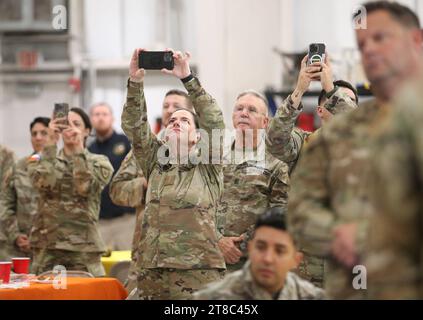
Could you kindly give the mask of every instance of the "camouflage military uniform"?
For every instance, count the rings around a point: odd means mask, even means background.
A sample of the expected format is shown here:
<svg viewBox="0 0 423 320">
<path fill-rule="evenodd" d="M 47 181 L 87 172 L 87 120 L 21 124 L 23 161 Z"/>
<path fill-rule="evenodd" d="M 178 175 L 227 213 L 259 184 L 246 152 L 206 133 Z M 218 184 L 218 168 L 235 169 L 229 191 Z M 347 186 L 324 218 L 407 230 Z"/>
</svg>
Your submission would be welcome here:
<svg viewBox="0 0 423 320">
<path fill-rule="evenodd" d="M 1 145 L 0 146 L 0 181 L 3 182 L 4 177 L 6 173 L 13 165 L 15 161 L 15 156 L 13 152 L 7 148 Z"/>
<path fill-rule="evenodd" d="M 9 239 L 10 252 L 14 252 L 14 256 L 30 256 L 30 254 L 19 250 L 15 244 L 16 240 L 19 235 L 24 235 L 29 236 L 33 219 L 37 211 L 38 201 L 38 193 L 32 185 L 28 172 L 28 157 L 24 157 L 17 162 L 13 167 L 9 169 L 4 180 L 4 190 L 0 198 L 0 223 L 3 227 Z"/>
<path fill-rule="evenodd" d="M 237 163 L 233 145 L 230 160 L 232 164 L 225 165 L 223 170 L 224 178 L 224 190 L 218 208 L 218 230 L 220 234 L 226 237 L 238 237 L 244 234 L 244 240 L 241 246 L 244 255 L 239 262 L 233 265 L 227 264 L 228 271 L 234 271 L 240 269 L 245 262 L 246 258 L 246 244 L 251 237 L 257 217 L 263 213 L 269 208 L 274 207 L 286 208 L 288 195 L 289 184 L 288 169 L 287 165 L 266 152 L 263 161 L 258 161 L 257 157 L 245 158 Z M 260 150 L 259 146 L 256 150 Z"/>
<path fill-rule="evenodd" d="M 295 109 L 291 96 L 288 96 L 277 110 L 275 115 L 270 121 L 267 135 L 266 144 L 267 150 L 277 158 L 289 165 L 290 173 L 294 170 L 304 144 L 306 143 L 310 135 L 316 134 L 295 127 L 296 120 L 302 111 L 303 107 L 301 103 L 299 107 Z M 341 112 L 346 112 L 355 109 L 356 105 L 345 93 L 338 89 L 331 95 L 325 103 L 324 107 L 333 114 L 337 114 Z"/>
<path fill-rule="evenodd" d="M 223 279 L 208 285 L 205 289 L 199 291 L 194 294 L 194 299 L 199 300 L 285 300 L 311 300 L 324 299 L 324 291 L 299 277 L 294 273 L 288 272 L 284 286 L 278 295 L 276 299 L 269 293 L 255 282 L 250 270 L 250 263 L 248 260 L 242 269 L 229 274 Z"/>
<path fill-rule="evenodd" d="M 193 292 L 205 284 L 221 277 L 219 270 L 225 269 L 224 259 L 217 245 L 216 219 L 215 210 L 222 189 L 221 166 L 217 165 L 200 163 L 196 165 L 191 163 L 184 165 L 160 164 L 158 158 L 158 149 L 165 144 L 152 133 L 148 123 L 146 106 L 142 84 L 128 81 L 127 99 L 122 116 L 122 128 L 133 144 L 133 150 L 139 166 L 148 181 L 146 204 L 142 226 L 138 260 L 139 274 L 138 290 L 141 299 L 178 299 L 189 298 Z M 214 99 L 204 91 L 196 78 L 184 84 L 199 116 L 200 128 L 211 133 L 211 129 L 224 129 L 224 124 L 222 114 Z M 184 290 L 180 293 L 175 286 L 183 286 Z M 152 287 L 153 280 L 156 284 Z"/>
<path fill-rule="evenodd" d="M 0 145 L 0 197 L 2 197 L 4 192 L 4 182 L 6 174 L 14 165 L 15 159 L 14 153 L 10 150 Z M 10 258 L 10 256 L 14 255 L 14 252 L 10 252 L 11 247 L 9 246 L 8 241 L 7 230 L 4 228 L 3 221 L 0 221 L 0 260 L 6 260 Z M 0 202 L 0 211 L 3 210 L 2 206 L 3 206 Z"/>
<path fill-rule="evenodd" d="M 371 227 L 365 247 L 365 255 L 364 264 L 367 269 L 367 281 L 368 297 L 372 299 L 423 299 L 423 207 L 422 202 L 423 170 L 423 147 L 422 143 L 423 131 L 422 123 L 423 119 L 423 80 L 418 85 L 407 88 L 399 97 L 398 101 L 393 106 L 393 111 L 387 119 L 381 126 L 380 133 L 372 149 L 372 169 L 370 198 L 375 207 L 375 213 L 370 221 Z"/>
<path fill-rule="evenodd" d="M 136 220 L 135 229 L 132 242 L 131 257 L 131 263 L 128 275 L 128 280 L 126 287 L 129 292 L 137 286 L 137 269 L 136 262 L 138 258 L 138 247 L 141 235 L 141 227 L 143 218 L 143 214 L 145 202 L 145 194 L 144 185 L 145 179 L 142 171 L 138 168 L 136 160 L 131 149 L 124 159 L 119 169 L 113 178 L 110 184 L 110 196 L 113 202 L 117 205 L 136 208 Z"/>
<path fill-rule="evenodd" d="M 387 106 L 376 104 L 375 99 L 362 104 L 354 111 L 337 117 L 323 127 L 318 137 L 308 145 L 303 152 L 296 170 L 292 177 L 292 185 L 289 204 L 288 225 L 290 232 L 297 241 L 297 245 L 305 254 L 306 265 L 313 262 L 307 261 L 310 256 L 323 258 L 327 259 L 324 266 L 324 282 L 326 291 L 329 297 L 340 298 L 363 297 L 364 291 L 354 290 L 352 286 L 353 275 L 352 270 L 348 270 L 330 257 L 333 228 L 339 224 L 350 223 L 358 223 L 357 249 L 362 253 L 368 219 L 373 211 L 368 198 L 368 189 L 370 170 L 369 162 L 370 158 L 371 142 L 380 123 L 386 114 Z"/>
<path fill-rule="evenodd" d="M 290 170 L 290 175 L 294 171 L 304 147 L 319 136 L 321 128 L 311 133 L 295 127 L 295 123 L 303 108 L 301 103 L 297 110 L 293 105 L 293 101 L 289 95 L 278 109 L 275 116 L 270 122 L 266 143 L 268 149 L 273 155 L 289 164 Z M 323 279 L 325 261 L 320 257 L 313 256 L 304 251 L 305 258 L 300 264 L 297 271 L 301 277 L 320 287 L 324 287 L 324 277 Z M 328 99 L 325 103 L 324 106 L 328 111 L 335 115 L 356 109 L 356 105 L 347 94 L 338 88 Z M 303 252 L 303 247 L 299 249 Z"/>
<path fill-rule="evenodd" d="M 42 153 L 41 158 L 31 157 L 29 162 L 28 169 L 33 184 L 40 194 L 38 213 L 35 217 L 30 237 L 34 257 L 33 272 L 38 273 L 49 270 L 56 264 L 64 265 L 68 269 L 81 270 L 90 272 L 97 276 L 105 275 L 101 262 L 101 254 L 106 250 L 98 229 L 100 197 L 101 191 L 111 178 L 113 171 L 111 164 L 105 156 L 95 155 L 85 150 L 81 153 L 72 157 L 66 157 L 62 149 L 57 155 L 57 146 L 47 146 Z"/>
</svg>

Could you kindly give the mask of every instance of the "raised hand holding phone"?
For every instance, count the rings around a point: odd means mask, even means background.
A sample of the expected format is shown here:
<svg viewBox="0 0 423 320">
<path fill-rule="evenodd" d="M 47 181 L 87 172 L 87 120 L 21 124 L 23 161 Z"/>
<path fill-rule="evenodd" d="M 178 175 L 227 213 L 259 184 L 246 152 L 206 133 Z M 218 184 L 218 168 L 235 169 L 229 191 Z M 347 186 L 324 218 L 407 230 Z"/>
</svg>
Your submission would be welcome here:
<svg viewBox="0 0 423 320">
<path fill-rule="evenodd" d="M 145 69 L 139 67 L 139 61 L 138 63 L 139 58 L 138 58 L 140 53 L 146 50 L 142 48 L 137 48 L 139 49 L 135 49 L 131 58 L 129 69 L 129 73 L 130 81 L 135 82 L 142 82 L 144 78 L 145 74 Z"/>
<path fill-rule="evenodd" d="M 164 69 L 171 70 L 174 68 L 174 61 L 173 52 L 169 50 L 163 51 L 149 51 L 143 50 L 139 52 L 138 59 L 138 66 L 140 69 L 151 70 L 160 70 Z"/>
<path fill-rule="evenodd" d="M 173 52 L 174 63 L 174 67 L 172 70 L 164 69 L 161 70 L 162 72 L 170 75 L 174 75 L 176 77 L 180 79 L 183 79 L 189 76 L 191 73 L 189 62 L 189 61 L 191 57 L 191 53 L 187 51 L 183 53 L 183 52 L 179 51 L 175 51 L 170 48 L 169 48 L 165 50 L 167 50 Z"/>
</svg>

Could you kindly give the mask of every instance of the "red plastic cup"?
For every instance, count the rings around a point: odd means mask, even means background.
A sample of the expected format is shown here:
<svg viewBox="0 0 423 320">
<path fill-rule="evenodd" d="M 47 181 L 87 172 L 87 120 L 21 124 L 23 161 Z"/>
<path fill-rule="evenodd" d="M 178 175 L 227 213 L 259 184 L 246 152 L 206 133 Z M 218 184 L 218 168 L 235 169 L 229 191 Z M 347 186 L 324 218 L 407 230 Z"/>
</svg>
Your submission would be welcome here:
<svg viewBox="0 0 423 320">
<path fill-rule="evenodd" d="M 10 262 L 0 262 L 0 280 L 2 280 L 4 284 L 5 283 L 9 283 L 10 279 L 11 269 L 12 263 Z"/>
<path fill-rule="evenodd" d="M 25 257 L 15 257 L 17 258 L 12 258 L 13 268 L 14 272 L 18 274 L 27 274 L 29 273 L 30 259 L 31 258 Z"/>
</svg>

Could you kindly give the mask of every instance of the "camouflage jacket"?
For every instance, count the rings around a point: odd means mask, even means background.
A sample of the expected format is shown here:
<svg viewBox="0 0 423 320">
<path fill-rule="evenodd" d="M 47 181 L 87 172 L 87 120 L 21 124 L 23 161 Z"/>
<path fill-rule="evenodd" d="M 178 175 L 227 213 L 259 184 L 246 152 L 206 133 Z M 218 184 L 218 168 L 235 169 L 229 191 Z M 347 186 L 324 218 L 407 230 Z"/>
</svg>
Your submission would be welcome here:
<svg viewBox="0 0 423 320">
<path fill-rule="evenodd" d="M 365 257 L 362 261 L 367 270 L 367 290 L 369 299 L 423 299 L 423 206 L 422 202 L 423 170 L 423 147 L 422 143 L 423 131 L 422 123 L 423 119 L 423 96 L 422 92 L 423 80 L 418 83 L 408 87 L 399 96 L 393 107 L 393 111 L 381 127 L 378 137 L 372 147 L 372 161 L 370 198 L 375 207 L 375 212 L 370 221 L 371 228 L 369 232 L 369 236 L 365 243 Z"/>
<path fill-rule="evenodd" d="M 0 224 L 2 224 L 9 239 L 9 243 L 13 245 L 17 237 L 22 234 L 29 236 L 32 224 L 32 220 L 37 212 L 38 200 L 39 196 L 37 190 L 33 187 L 28 171 L 28 157 L 24 157 L 17 162 L 13 167 L 9 169 L 4 180 L 4 189 L 0 198 Z"/>
<path fill-rule="evenodd" d="M 1 144 L 0 147 L 0 196 L 3 195 L 4 182 L 6 173 L 12 168 L 15 162 L 15 157 L 13 152 L 5 147 L 4 148 Z M 3 225 L 2 221 L 0 221 L 0 244 L 1 242 L 5 242 L 8 240 L 7 233 Z M 1 208 L 2 204 L 0 202 L 0 211 L 4 209 Z"/>
<path fill-rule="evenodd" d="M 118 171 L 117 171 L 110 184 L 110 194 L 111 198 L 116 205 L 131 207 L 143 207 L 145 202 L 144 195 L 145 194 L 144 185 L 145 178 L 141 170 L 138 168 L 136 160 L 131 149 L 124 159 Z"/>
<path fill-rule="evenodd" d="M 151 131 L 147 118 L 147 112 L 142 83 L 135 83 L 128 80 L 127 100 L 122 115 L 122 128 L 131 141 L 136 159 L 148 182 L 148 187 L 146 197 L 146 205 L 142 224 L 141 239 L 139 249 L 140 255 L 138 263 L 141 268 L 166 268 L 189 269 L 212 268 L 225 268 L 225 262 L 217 244 L 216 215 L 216 204 L 221 194 L 222 188 L 221 165 L 207 164 L 201 163 L 197 164 L 177 165 L 173 164 L 161 165 L 158 159 L 158 151 L 164 144 Z M 223 129 L 224 125 L 222 113 L 216 102 L 201 86 L 196 78 L 184 84 L 199 118 L 201 128 L 211 133 L 212 129 Z"/>
<path fill-rule="evenodd" d="M 385 114 L 386 106 L 377 105 L 375 99 L 362 104 L 356 110 L 339 116 L 323 127 L 319 135 L 304 150 L 295 172 L 292 177 L 292 186 L 288 210 L 288 223 L 290 231 L 298 243 L 300 250 L 315 256 L 329 258 L 328 262 L 325 266 L 325 288 L 328 296 L 336 298 L 344 298 L 354 296 L 361 293 L 352 289 L 352 271 L 345 268 L 330 258 L 333 228 L 338 224 L 351 223 L 359 223 L 357 246 L 358 250 L 362 252 L 367 222 L 372 212 L 372 207 L 369 202 L 367 189 L 370 172 L 369 166 L 371 141 L 378 124 Z"/>
<path fill-rule="evenodd" d="M 7 148 L 0 145 L 0 182 L 1 182 L 0 186 L 0 190 L 1 190 L 3 183 L 4 177 L 7 171 L 14 165 L 15 161 L 15 156 L 13 152 Z"/>
<path fill-rule="evenodd" d="M 82 153 L 69 158 L 65 156 L 63 149 L 57 154 L 57 146 L 48 146 L 43 151 L 40 157 L 31 157 L 28 166 L 28 170 L 33 184 L 40 194 L 38 213 L 35 217 L 30 237 L 31 245 L 37 248 L 55 249 L 82 252 L 105 252 L 105 247 L 98 229 L 100 198 L 101 192 L 110 180 L 114 170 L 106 156 L 92 154 L 86 149 Z"/>
<path fill-rule="evenodd" d="M 267 150 L 277 158 L 289 165 L 290 173 L 292 173 L 300 156 L 300 153 L 311 132 L 305 131 L 295 126 L 296 121 L 303 108 L 302 103 L 297 109 L 292 105 L 294 104 L 290 96 L 288 96 L 277 110 L 275 116 L 270 120 L 266 142 Z M 328 110 L 333 109 L 335 105 L 340 107 L 344 110 L 353 110 L 356 106 L 348 96 L 343 92 L 337 89 L 325 103 L 325 106 Z"/>
<path fill-rule="evenodd" d="M 136 160 L 131 149 L 122 162 L 120 167 L 113 178 L 110 184 L 109 192 L 111 200 L 117 205 L 132 207 L 136 207 L 136 220 L 131 252 L 132 259 L 135 263 L 138 255 L 137 251 L 141 235 L 141 228 L 143 217 L 145 202 L 145 193 L 146 191 L 144 187 L 145 178 L 141 170 L 138 168 Z"/>
<path fill-rule="evenodd" d="M 223 235 L 227 237 L 245 235 L 247 241 L 251 234 L 257 217 L 263 213 L 269 208 L 274 207 L 280 207 L 286 209 L 287 205 L 289 184 L 288 167 L 287 165 L 266 152 L 262 162 L 253 158 L 249 160 L 241 161 L 237 164 L 233 161 L 235 159 L 233 146 L 231 160 L 234 164 L 225 165 L 223 169 L 224 181 L 224 188 L 218 208 L 218 231 Z"/>
<path fill-rule="evenodd" d="M 206 288 L 194 293 L 194 299 L 199 300 L 274 300 L 271 294 L 257 284 L 254 280 L 250 270 L 250 262 L 247 261 L 242 269 L 229 274 L 222 280 L 209 284 Z M 319 300 L 324 299 L 324 291 L 314 286 L 310 283 L 300 278 L 294 273 L 288 272 L 285 283 L 276 300 Z"/>
</svg>

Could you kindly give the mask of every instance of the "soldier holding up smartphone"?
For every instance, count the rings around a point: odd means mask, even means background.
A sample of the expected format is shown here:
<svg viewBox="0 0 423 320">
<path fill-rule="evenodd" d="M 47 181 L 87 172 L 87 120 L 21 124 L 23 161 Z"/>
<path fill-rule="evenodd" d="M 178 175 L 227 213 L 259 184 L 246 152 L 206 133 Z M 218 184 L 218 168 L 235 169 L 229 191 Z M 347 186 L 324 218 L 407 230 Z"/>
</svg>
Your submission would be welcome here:
<svg viewBox="0 0 423 320">
<path fill-rule="evenodd" d="M 333 81 L 333 74 L 328 54 L 323 54 L 319 53 L 322 61 L 318 62 L 317 59 L 310 59 L 309 55 L 312 54 L 313 43 L 310 47 L 310 53 L 303 58 L 299 75 L 296 87 L 292 93 L 286 98 L 276 112 L 269 124 L 269 128 L 266 141 L 266 147 L 274 156 L 288 164 L 292 173 L 298 160 L 302 148 L 312 132 L 305 131 L 295 126 L 296 121 L 303 108 L 301 101 L 304 94 L 309 88 L 311 81 L 321 81 L 322 89 L 321 95 L 324 99 L 319 99 L 319 104 L 317 113 L 322 120 L 330 118 L 326 113 L 334 114 L 347 111 L 356 108 L 357 95 L 354 87 L 348 83 L 344 81 L 337 86 Z M 337 110 L 337 106 L 342 106 L 342 109 Z"/>
<path fill-rule="evenodd" d="M 191 74 L 189 63 L 191 55 L 187 52 L 173 52 L 174 64 L 172 71 L 162 67 L 163 72 L 180 79 L 187 91 L 196 113 L 188 109 L 178 108 L 172 113 L 167 124 L 163 138 L 157 137 L 152 133 L 148 120 L 144 88 L 145 69 L 139 67 L 138 56 L 146 50 L 136 48 L 131 59 L 127 84 L 127 99 L 122 112 L 122 128 L 132 143 L 134 156 L 148 183 L 147 190 L 146 203 L 138 247 L 138 291 L 140 299 L 188 299 L 192 297 L 192 293 L 206 284 L 222 278 L 225 262 L 218 246 L 216 227 L 216 204 L 221 194 L 223 186 L 221 165 L 202 160 L 197 163 L 181 161 L 199 153 L 201 141 L 198 129 L 202 129 L 208 133 L 211 138 L 213 129 L 225 129 L 222 112 L 216 101 L 201 85 L 198 79 Z M 163 156 L 167 152 L 170 158 L 181 160 L 164 163 Z M 210 156 L 214 153 L 210 150 Z"/>
<path fill-rule="evenodd" d="M 324 44 L 311 44 L 309 54 L 303 58 L 296 88 L 291 95 L 286 98 L 282 105 L 278 109 L 274 118 L 270 121 L 266 144 L 269 151 L 275 156 L 289 165 L 291 175 L 299 158 L 304 146 L 311 140 L 319 134 L 320 128 L 313 133 L 295 127 L 296 120 L 303 108 L 301 101 L 303 95 L 309 88 L 311 81 L 320 81 L 322 88 L 319 98 L 316 112 L 324 125 L 336 114 L 346 112 L 355 108 L 358 98 L 356 90 L 352 85 L 345 81 L 333 81 L 333 74 L 328 54 L 326 52 L 322 54 L 324 48 Z M 317 286 L 322 287 L 323 283 L 324 260 L 318 257 L 312 256 L 300 248 L 303 252 L 306 263 L 302 262 L 298 268 L 301 277 L 310 281 Z M 295 185 L 295 180 L 291 183 Z"/>
<path fill-rule="evenodd" d="M 32 272 L 37 274 L 51 270 L 57 265 L 63 265 L 69 270 L 76 270 L 87 271 L 96 276 L 101 276 L 105 274 L 101 261 L 101 255 L 106 250 L 98 229 L 98 223 L 101 191 L 111 178 L 113 169 L 109 161 L 105 156 L 91 154 L 85 147 L 85 141 L 91 129 L 91 124 L 88 116 L 81 108 L 71 108 L 68 113 L 67 117 L 57 117 L 58 111 L 54 114 L 49 126 L 47 143 L 41 154 L 34 154 L 28 161 L 28 170 L 33 185 L 40 194 L 38 213 L 35 217 L 30 237 L 33 254 Z M 57 153 L 57 143 L 61 135 L 65 146 Z"/>
</svg>

